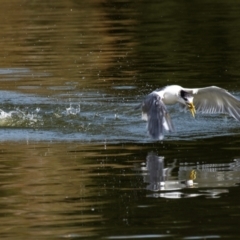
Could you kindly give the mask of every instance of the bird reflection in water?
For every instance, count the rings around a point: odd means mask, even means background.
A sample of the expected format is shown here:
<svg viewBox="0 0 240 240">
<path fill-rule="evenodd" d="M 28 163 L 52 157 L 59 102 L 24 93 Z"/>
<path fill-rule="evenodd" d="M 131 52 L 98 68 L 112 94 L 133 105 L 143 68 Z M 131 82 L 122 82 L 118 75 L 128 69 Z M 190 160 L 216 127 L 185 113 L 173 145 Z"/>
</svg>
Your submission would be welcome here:
<svg viewBox="0 0 240 240">
<path fill-rule="evenodd" d="M 146 174 L 144 181 L 150 183 L 147 187 L 148 190 L 155 191 L 173 190 L 180 189 L 187 187 L 193 187 L 194 185 L 194 181 L 196 178 L 196 171 L 194 170 L 189 170 L 186 174 L 186 179 L 181 180 L 177 180 L 174 176 L 173 178 L 174 172 L 175 172 L 179 170 L 178 166 L 176 164 L 176 159 L 167 169 L 164 165 L 164 157 L 160 156 L 157 156 L 157 154 L 153 152 L 152 152 L 148 154 L 146 161 L 146 166 L 145 170 L 149 171 L 147 176 Z"/>
<path fill-rule="evenodd" d="M 149 177 L 148 182 L 150 183 L 147 187 L 147 189 L 154 191 L 162 190 L 164 188 L 167 172 L 166 168 L 165 170 L 164 167 L 164 157 L 160 157 L 153 153 L 151 153 L 147 156 L 146 169 L 147 169 L 149 173 Z"/>
<path fill-rule="evenodd" d="M 175 198 L 173 199 L 203 196 L 210 198 L 218 198 L 221 194 L 229 192 L 228 188 L 240 184 L 240 159 L 237 158 L 225 163 L 198 163 L 194 165 L 187 163 L 178 163 L 176 159 L 171 163 L 166 164 L 164 156 L 159 156 L 153 152 L 149 152 L 146 158 L 146 163 L 141 167 L 141 171 L 143 171 L 143 180 L 147 185 L 146 189 L 154 193 L 147 194 L 147 197 L 152 197 Z M 181 191 L 186 188 L 191 188 L 191 191 Z"/>
</svg>

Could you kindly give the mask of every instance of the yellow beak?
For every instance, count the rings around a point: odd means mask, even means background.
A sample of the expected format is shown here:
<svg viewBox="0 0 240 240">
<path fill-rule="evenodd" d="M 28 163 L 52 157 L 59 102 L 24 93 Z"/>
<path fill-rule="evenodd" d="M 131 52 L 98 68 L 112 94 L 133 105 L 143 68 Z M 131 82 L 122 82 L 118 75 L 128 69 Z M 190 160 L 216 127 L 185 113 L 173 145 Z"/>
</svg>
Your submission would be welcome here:
<svg viewBox="0 0 240 240">
<path fill-rule="evenodd" d="M 196 110 L 194 104 L 192 103 L 188 103 L 188 107 L 193 117 L 195 117 Z"/>
</svg>

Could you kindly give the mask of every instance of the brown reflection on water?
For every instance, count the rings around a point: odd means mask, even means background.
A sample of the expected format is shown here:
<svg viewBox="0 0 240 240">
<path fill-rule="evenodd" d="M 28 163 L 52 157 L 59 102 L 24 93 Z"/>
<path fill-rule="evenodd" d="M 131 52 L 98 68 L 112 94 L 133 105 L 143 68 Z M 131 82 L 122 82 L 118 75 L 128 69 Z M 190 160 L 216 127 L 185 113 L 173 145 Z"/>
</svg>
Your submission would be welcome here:
<svg viewBox="0 0 240 240">
<path fill-rule="evenodd" d="M 135 13 L 132 8 L 123 5 L 122 10 L 116 9 L 112 5 L 101 1 L 80 1 L 76 2 L 68 1 L 60 1 L 52 3 L 48 1 L 35 1 L 31 4 L 24 2 L 15 0 L 15 1 L 1 3 L 0 18 L 1 22 L 4 26 L 0 34 L 0 42 L 2 61 L 1 68 L 21 68 L 29 70 L 24 76 L 10 76 L 6 74 L 1 75 L 1 80 L 18 80 L 17 87 L 28 92 L 32 92 L 31 85 L 40 88 L 34 88 L 34 93 L 44 93 L 55 89 L 50 87 L 61 86 L 66 86 L 66 82 L 72 82 L 73 88 L 78 87 L 83 88 L 94 82 L 94 87 L 105 82 L 122 75 L 130 77 L 133 75 L 134 71 L 127 62 L 128 56 L 132 54 L 133 48 L 136 44 L 133 37 L 133 28 L 136 23 L 133 17 Z M 3 82 L 2 88 L 9 89 L 16 89 L 16 82 Z M 110 69 L 112 72 L 112 76 L 105 71 Z M 131 17 L 127 16 L 131 13 Z M 113 72 L 118 72 L 117 75 Z"/>
<path fill-rule="evenodd" d="M 42 94 L 52 97 L 51 101 L 47 102 L 47 98 L 43 98 L 44 104 L 37 103 L 38 108 L 43 108 L 43 125 L 37 125 L 44 140 L 49 142 L 38 142 L 38 136 L 32 137 L 37 141 L 16 143 L 16 139 L 24 140 L 26 135 L 35 127 L 31 125 L 2 125 L 2 133 L 11 135 L 14 142 L 6 142 L 2 134 L 0 149 L 0 237 L 7 239 L 21 239 L 41 237 L 52 238 L 84 238 L 88 236 L 94 239 L 99 236 L 111 239 L 124 237 L 141 238 L 168 236 L 182 238 L 203 238 L 231 236 L 238 231 L 239 211 L 239 168 L 237 164 L 239 157 L 239 145 L 238 126 L 231 127 L 227 133 L 218 120 L 219 128 L 212 130 L 211 126 L 216 125 L 216 118 L 205 122 L 205 126 L 199 121 L 197 132 L 189 132 L 177 141 L 170 138 L 163 142 L 145 142 L 146 136 L 137 132 L 144 132 L 144 122 L 140 128 L 140 116 L 135 120 L 133 107 L 137 100 L 154 89 L 169 84 L 179 84 L 188 87 L 201 87 L 214 84 L 239 92 L 239 14 L 240 4 L 236 1 L 221 1 L 217 3 L 194 1 L 110 1 L 100 0 L 86 1 L 39 1 L 3 0 L 1 4 L 0 12 L 1 30 L 0 34 L 1 60 L 0 74 L 1 90 L 11 90 L 32 93 L 36 96 Z M 146 156 L 151 151 L 156 151 L 158 156 L 162 156 L 169 169 L 175 161 L 177 166 L 167 180 L 177 182 L 177 191 L 169 189 L 168 194 L 160 189 L 151 189 L 150 174 L 142 171 L 146 164 Z M 64 118 L 65 105 L 61 102 L 60 111 L 56 110 L 57 98 L 77 98 L 77 105 L 83 91 L 89 91 L 84 100 L 87 104 L 82 104 L 80 114 Z M 22 104 L 28 113 L 36 102 L 35 97 L 26 101 L 25 95 L 17 97 L 6 92 L 1 95 L 3 102 L 2 108 L 9 112 Z M 188 187 L 183 183 L 193 170 L 197 172 L 193 187 Z M 100 145 L 89 144 L 90 138 L 96 133 Z M 218 135 L 229 133 L 229 137 L 214 138 L 210 136 L 211 130 Z M 74 140 L 65 133 L 85 132 Z M 54 113 L 57 118 L 63 115 L 64 120 L 48 123 Z M 83 127 L 90 123 L 96 123 L 89 131 Z M 160 172 L 155 171 L 153 177 L 158 181 Z M 51 143 L 49 139 L 53 139 L 67 142 Z M 176 115 L 180 126 L 184 125 L 182 119 Z M 175 134 L 186 133 L 187 126 Z M 103 94 L 109 93 L 110 97 L 103 100 Z M 131 105 L 127 106 L 128 99 L 119 96 L 129 97 Z M 68 124 L 72 126 L 65 131 L 61 132 Z M 121 143 L 113 145 L 111 139 Z M 22 135 L 17 130 L 25 129 Z M 190 136 L 199 136 L 194 141 Z M 11 96 L 15 101 L 9 104 Z M 51 138 L 44 138 L 48 132 Z M 219 198 L 208 199 L 211 195 Z M 125 141 L 134 143 L 125 145 Z M 189 201 L 188 196 L 195 196 Z M 234 123 L 228 121 L 229 127 Z M 113 137 L 106 140 L 105 136 Z M 189 123 L 187 117 L 184 123 Z"/>
<path fill-rule="evenodd" d="M 239 47 L 237 30 L 239 24 L 238 14 L 239 4 L 234 4 L 222 1 L 215 5 L 210 3 L 206 4 L 199 3 L 157 2 L 149 4 L 143 1 L 136 2 L 124 1 L 104 1 L 100 0 L 88 1 L 65 1 L 61 0 L 57 2 L 41 1 L 35 1 L 30 4 L 25 1 L 15 0 L 1 2 L 0 17 L 2 26 L 0 34 L 1 60 L 0 76 L 2 89 L 19 90 L 39 94 L 49 94 L 59 92 L 79 91 L 88 88 L 96 88 L 103 87 L 105 91 L 111 89 L 112 85 L 122 85 L 126 84 L 141 85 L 146 93 L 156 88 L 170 84 L 185 84 L 191 87 L 200 87 L 210 84 L 215 84 L 232 90 L 237 88 L 238 78 L 238 51 Z M 23 74 L 7 74 L 1 73 L 1 69 L 13 69 L 19 68 L 28 71 Z"/>
<path fill-rule="evenodd" d="M 120 159 L 128 158 L 131 153 L 136 147 L 132 146 L 128 147 L 121 152 L 116 159 L 116 152 L 119 146 L 104 146 L 104 144 L 99 146 L 84 145 L 75 143 L 32 143 L 22 142 L 20 143 L 1 143 L 0 148 L 0 204 L 1 208 L 0 221 L 1 226 L 0 235 L 10 237 L 37 236 L 74 237 L 82 237 L 99 235 L 99 231 L 103 231 L 105 222 L 109 220 L 109 216 L 108 211 L 111 211 L 112 197 L 115 199 L 114 189 L 122 189 L 121 184 L 117 179 L 120 179 L 126 175 L 128 178 L 134 176 L 134 172 L 132 172 L 132 161 L 128 162 L 121 162 Z M 133 173 L 127 175 L 127 170 Z M 117 171 L 113 176 L 112 171 Z M 128 189 L 130 184 L 126 182 Z"/>
<path fill-rule="evenodd" d="M 180 142 L 148 144 L 109 144 L 103 143 L 99 145 L 87 144 L 81 144 L 76 142 L 62 143 L 22 142 L 17 143 L 1 142 L 0 149 L 0 221 L 1 226 L 0 235 L 12 239 L 19 237 L 23 239 L 27 236 L 53 237 L 104 237 L 132 235 L 138 234 L 143 237 L 149 235 L 149 226 L 154 226 L 153 234 L 163 234 L 156 225 L 165 230 L 172 227 L 173 223 L 179 227 L 180 231 L 188 227 L 192 217 L 190 213 L 186 218 L 186 208 L 193 208 L 196 216 L 202 214 L 201 206 L 203 199 L 223 199 L 219 202 L 224 202 L 224 194 L 231 196 L 231 192 L 234 186 L 237 190 L 240 179 L 239 170 L 238 147 L 228 150 L 224 149 L 223 139 L 218 139 L 219 150 L 214 157 L 206 156 L 205 151 L 210 146 L 209 141 L 203 142 L 197 141 L 203 147 L 203 151 L 196 151 L 197 147 L 193 142 L 178 144 Z M 165 161 L 163 166 L 147 162 L 148 153 L 154 149 L 165 156 L 159 159 Z M 186 186 L 185 181 L 189 175 L 194 169 L 193 186 Z M 156 185 L 161 181 L 165 181 L 165 189 L 152 189 L 151 186 Z M 161 175 L 164 168 L 169 170 L 167 174 Z M 189 207 L 188 198 L 194 199 Z M 180 225 L 174 222 L 177 218 L 181 222 Z M 210 211 L 206 202 L 206 213 Z M 139 229 L 139 225 L 144 223 L 143 227 Z M 188 226 L 181 226 L 184 222 Z M 160 221 L 166 221 L 163 225 Z M 219 156 L 217 162 L 215 157 Z"/>
<path fill-rule="evenodd" d="M 70 226 L 69 231 L 74 233 L 75 223 L 83 224 L 82 233 L 90 235 L 94 235 L 94 229 L 86 224 L 89 222 L 103 221 L 103 216 L 98 212 L 94 210 L 99 204 L 104 205 L 104 201 L 98 202 L 91 197 L 96 196 L 96 190 L 86 187 L 94 184 L 91 177 L 93 169 L 101 166 L 97 163 L 91 164 L 86 167 L 86 161 L 90 161 L 83 153 L 77 154 L 71 151 L 71 145 L 59 144 L 12 144 L 6 143 L 1 145 L 0 163 L 1 165 L 1 192 L 0 203 L 4 217 L 1 222 L 1 234 L 14 235 L 16 232 L 26 234 L 25 230 L 28 228 L 28 236 L 34 236 L 36 231 L 41 228 L 41 235 L 46 235 L 50 234 L 49 228 L 56 226 L 60 227 L 66 225 Z M 62 232 L 60 228 L 57 234 L 60 236 Z M 65 228 L 64 234 L 68 233 Z M 83 148 L 80 145 L 79 149 Z"/>
</svg>

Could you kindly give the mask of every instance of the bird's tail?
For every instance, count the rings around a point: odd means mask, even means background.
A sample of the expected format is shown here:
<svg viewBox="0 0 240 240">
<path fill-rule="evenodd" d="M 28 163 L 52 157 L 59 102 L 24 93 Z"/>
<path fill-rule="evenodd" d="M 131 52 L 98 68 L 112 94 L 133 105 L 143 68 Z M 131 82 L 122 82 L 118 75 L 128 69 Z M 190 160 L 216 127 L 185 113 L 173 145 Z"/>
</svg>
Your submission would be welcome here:
<svg viewBox="0 0 240 240">
<path fill-rule="evenodd" d="M 164 138 L 164 130 L 166 130 L 171 132 L 175 131 L 169 114 L 168 113 L 165 105 L 157 94 L 151 94 L 144 102 L 142 107 L 143 113 L 147 115 L 147 127 L 149 135 L 154 139 L 161 140 Z"/>
</svg>

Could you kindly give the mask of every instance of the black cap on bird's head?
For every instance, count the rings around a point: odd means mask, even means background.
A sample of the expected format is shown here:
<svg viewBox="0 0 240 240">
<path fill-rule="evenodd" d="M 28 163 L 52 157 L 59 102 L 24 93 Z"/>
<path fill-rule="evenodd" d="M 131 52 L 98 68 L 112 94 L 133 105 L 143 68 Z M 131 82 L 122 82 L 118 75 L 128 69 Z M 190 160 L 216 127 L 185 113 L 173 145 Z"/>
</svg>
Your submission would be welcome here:
<svg viewBox="0 0 240 240">
<path fill-rule="evenodd" d="M 194 105 L 193 102 L 193 94 L 189 92 L 182 90 L 180 92 L 180 96 L 184 101 L 191 113 L 194 118 L 195 116 L 196 110 Z"/>
</svg>

